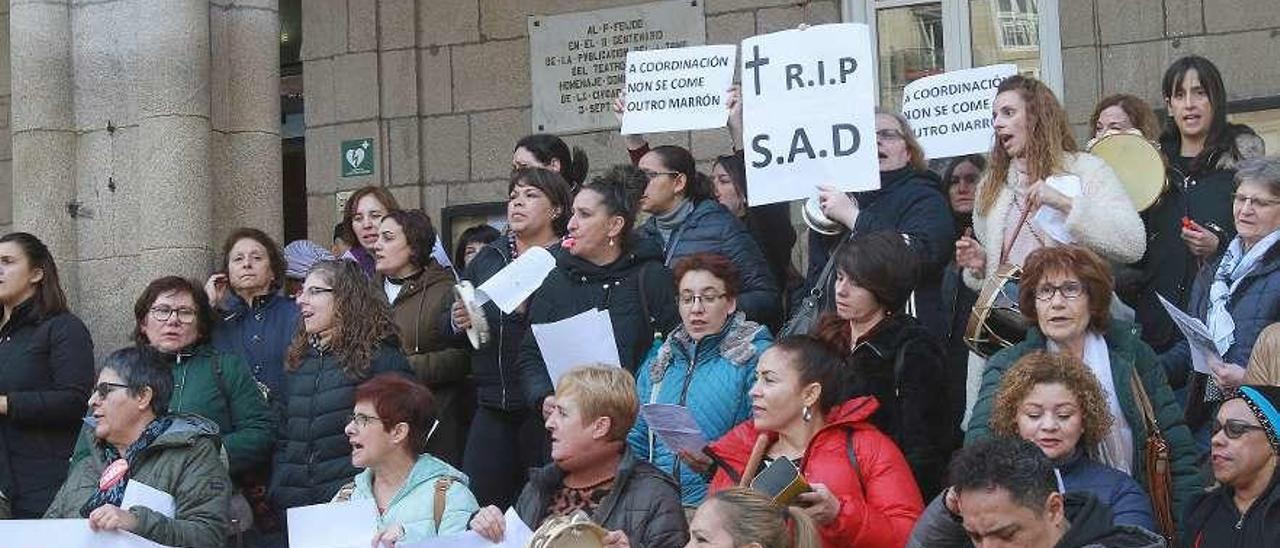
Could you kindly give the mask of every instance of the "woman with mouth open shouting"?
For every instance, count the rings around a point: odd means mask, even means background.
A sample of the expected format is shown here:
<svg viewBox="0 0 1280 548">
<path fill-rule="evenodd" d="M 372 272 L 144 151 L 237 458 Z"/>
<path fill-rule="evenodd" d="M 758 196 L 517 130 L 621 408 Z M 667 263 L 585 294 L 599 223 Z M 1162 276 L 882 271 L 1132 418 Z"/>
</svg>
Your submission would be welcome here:
<svg viewBox="0 0 1280 548">
<path fill-rule="evenodd" d="M 963 271 L 966 284 L 977 291 L 1001 263 L 1023 264 L 1029 254 L 1039 248 L 1075 243 L 1093 250 L 1108 259 L 1126 264 L 1140 259 L 1145 249 L 1144 229 L 1139 215 L 1112 169 L 1098 157 L 1078 151 L 1063 108 L 1048 86 L 1035 79 L 1016 75 L 1000 83 L 994 105 L 994 128 L 996 140 L 991 153 L 991 164 L 979 187 L 977 203 L 973 213 L 973 236 L 963 236 L 955 244 L 955 259 Z M 1057 223 L 1041 223 L 1045 217 L 1060 219 Z"/>
<path fill-rule="evenodd" d="M 1177 403 L 1153 351 L 1139 339 L 1137 325 L 1111 318 L 1112 278 L 1108 265 L 1096 253 L 1076 245 L 1042 248 L 1028 255 L 1019 293 L 1021 311 L 1031 324 L 1024 342 L 996 353 L 988 360 L 966 438 L 967 445 L 991 435 L 990 417 L 999 417 L 997 391 L 1004 377 L 1023 356 L 1036 352 L 1064 353 L 1083 362 L 1101 384 L 1113 427 L 1090 449 L 1098 462 L 1133 475 L 1149 493 L 1152 489 L 1146 469 L 1148 429 L 1140 399 L 1144 393 L 1168 449 L 1172 492 L 1173 516 L 1178 516 L 1201 486 L 1196 467 L 1197 454 L 1191 434 L 1184 423 L 1181 406 Z"/>
</svg>

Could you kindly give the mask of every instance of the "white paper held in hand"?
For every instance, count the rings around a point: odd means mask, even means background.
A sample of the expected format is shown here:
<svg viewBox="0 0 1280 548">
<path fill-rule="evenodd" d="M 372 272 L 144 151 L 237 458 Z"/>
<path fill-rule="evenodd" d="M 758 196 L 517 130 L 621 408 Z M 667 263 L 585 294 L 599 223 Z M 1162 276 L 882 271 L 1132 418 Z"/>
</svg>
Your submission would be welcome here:
<svg viewBox="0 0 1280 548">
<path fill-rule="evenodd" d="M 687 407 L 673 404 L 651 403 L 642 406 L 641 411 L 650 430 L 669 448 L 674 452 L 686 451 L 695 454 L 701 452 L 708 442 L 690 411 Z"/>
<path fill-rule="evenodd" d="M 43 520 L 0 520 L 0 546 L 7 548 L 44 548 L 48 547 L 69 548 L 170 548 L 129 532 L 123 531 L 91 531 L 87 519 L 45 519 Z"/>
<path fill-rule="evenodd" d="M 553 385 L 557 385 L 560 378 L 574 367 L 593 364 L 621 366 L 612 324 L 608 313 L 594 308 L 571 317 L 551 323 L 535 324 L 531 327 Z"/>
<path fill-rule="evenodd" d="M 172 495 L 143 483 L 135 479 L 129 479 L 127 484 L 119 507 L 126 510 L 137 506 L 148 508 L 168 518 L 173 518 L 175 514 L 175 501 Z"/>
<path fill-rule="evenodd" d="M 1033 218 L 1034 222 L 1051 236 L 1055 240 L 1063 244 L 1069 244 L 1075 241 L 1066 227 L 1067 215 L 1061 211 L 1048 205 L 1042 205 L 1037 210 Z M 1079 177 L 1067 174 L 1047 177 L 1042 183 L 1070 198 L 1074 198 L 1082 194 L 1082 184 Z"/>
<path fill-rule="evenodd" d="M 367 548 L 377 530 L 377 512 L 374 499 L 360 499 L 343 502 L 338 502 L 291 508 L 287 512 L 289 546 L 304 546 L 310 548 Z"/>
<path fill-rule="evenodd" d="M 477 288 L 478 305 L 491 300 L 505 313 L 510 314 L 536 290 L 540 287 L 546 277 L 555 268 L 555 259 L 545 248 L 533 246 L 520 255 L 517 259 L 499 271 Z"/>
<path fill-rule="evenodd" d="M 1207 328 L 1200 319 L 1188 315 L 1161 295 L 1157 294 L 1158 299 L 1175 324 L 1185 337 L 1189 345 L 1193 369 L 1198 372 L 1208 375 L 1213 375 L 1207 359 L 1211 356 L 1221 360 Z"/>
</svg>

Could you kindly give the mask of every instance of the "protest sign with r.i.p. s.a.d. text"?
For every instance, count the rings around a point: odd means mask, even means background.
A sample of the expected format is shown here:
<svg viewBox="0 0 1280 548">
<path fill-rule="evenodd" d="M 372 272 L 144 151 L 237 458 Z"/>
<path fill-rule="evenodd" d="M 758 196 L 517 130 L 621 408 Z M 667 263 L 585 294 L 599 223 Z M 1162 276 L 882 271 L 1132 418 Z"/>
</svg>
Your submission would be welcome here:
<svg viewBox="0 0 1280 548">
<path fill-rule="evenodd" d="M 751 206 L 812 197 L 816 185 L 829 185 L 848 192 L 879 188 L 878 164 L 875 133 L 875 101 L 870 36 L 866 25 L 850 23 L 815 26 L 751 37 L 742 42 L 741 55 L 745 153 L 749 202 Z"/>
</svg>

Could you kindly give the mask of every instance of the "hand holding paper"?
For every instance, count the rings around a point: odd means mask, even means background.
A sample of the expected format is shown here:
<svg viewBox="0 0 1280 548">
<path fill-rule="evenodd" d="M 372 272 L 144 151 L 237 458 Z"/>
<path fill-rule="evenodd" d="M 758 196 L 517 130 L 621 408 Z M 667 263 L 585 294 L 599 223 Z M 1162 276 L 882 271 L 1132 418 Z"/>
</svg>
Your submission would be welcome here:
<svg viewBox="0 0 1280 548">
<path fill-rule="evenodd" d="M 1162 296 L 1157 295 L 1161 304 L 1184 336 L 1189 344 L 1193 369 L 1201 374 L 1214 375 L 1213 369 L 1208 365 L 1210 359 L 1221 361 L 1215 346 L 1207 328 L 1201 320 L 1185 313 Z"/>
</svg>

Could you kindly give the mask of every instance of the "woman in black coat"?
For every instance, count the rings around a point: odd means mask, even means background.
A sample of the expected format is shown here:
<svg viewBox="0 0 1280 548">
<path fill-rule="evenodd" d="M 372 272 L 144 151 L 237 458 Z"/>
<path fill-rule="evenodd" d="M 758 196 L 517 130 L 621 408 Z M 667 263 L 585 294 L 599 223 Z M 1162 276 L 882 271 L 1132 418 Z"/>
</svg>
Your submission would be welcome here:
<svg viewBox="0 0 1280 548">
<path fill-rule="evenodd" d="M 657 334 L 670 332 L 680 321 L 676 305 L 676 294 L 670 272 L 662 265 L 659 243 L 632 231 L 635 211 L 627 189 L 646 178 L 640 170 L 631 166 L 617 166 L 583 186 L 574 199 L 572 215 L 562 249 L 552 251 L 557 263 L 528 304 L 528 324 L 535 325 L 559 321 L 592 309 L 606 310 L 610 317 L 621 366 L 632 372 L 636 371 Z M 547 414 L 554 390 L 540 347 L 530 331 L 524 338 L 517 367 L 531 408 Z"/>
<path fill-rule="evenodd" d="M 824 214 L 841 225 L 841 232 L 834 236 L 824 236 L 811 230 L 809 236 L 809 257 L 805 289 L 811 290 L 833 251 L 840 242 L 878 230 L 890 230 L 908 236 L 909 245 L 919 261 L 920 273 L 915 291 L 915 314 L 939 340 L 946 336 L 940 292 L 943 270 L 954 254 L 954 223 L 945 198 L 937 189 L 936 177 L 926 169 L 923 152 L 906 120 L 896 113 L 878 112 L 876 116 L 876 137 L 879 159 L 880 189 L 849 194 L 828 188 L 819 193 L 819 202 Z M 823 303 L 828 311 L 832 306 L 828 297 Z M 824 294 L 829 297 L 831 288 L 829 283 Z"/>
<path fill-rule="evenodd" d="M 389 307 L 355 262 L 336 260 L 317 263 L 307 275 L 298 299 L 302 322 L 287 352 L 284 402 L 271 479 L 270 498 L 282 516 L 288 508 L 329 502 L 338 490 L 357 474 L 351 460 L 352 446 L 345 432 L 355 400 L 355 390 L 360 383 L 378 374 L 389 373 L 415 378 L 400 347 Z"/>
<path fill-rule="evenodd" d="M 95 378 L 91 337 L 83 322 L 68 310 L 65 294 L 60 286 L 57 267 L 47 247 L 37 237 L 16 231 L 0 238 L 0 303 L 3 307 L 3 319 L 0 323 L 0 491 L 11 503 L 13 519 L 35 519 L 42 516 L 67 475 L 68 463 Z"/>
</svg>

